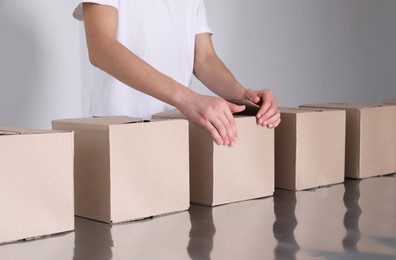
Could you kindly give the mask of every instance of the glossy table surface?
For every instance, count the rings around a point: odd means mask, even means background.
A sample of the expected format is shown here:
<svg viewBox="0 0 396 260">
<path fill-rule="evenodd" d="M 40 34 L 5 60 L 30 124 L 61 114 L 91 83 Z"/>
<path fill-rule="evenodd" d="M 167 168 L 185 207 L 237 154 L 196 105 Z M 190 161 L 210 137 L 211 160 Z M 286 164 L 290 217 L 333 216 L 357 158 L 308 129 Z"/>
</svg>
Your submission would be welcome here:
<svg viewBox="0 0 396 260">
<path fill-rule="evenodd" d="M 211 208 L 192 205 L 189 211 L 143 221 L 111 226 L 103 223 L 76 217 L 76 231 L 70 233 L 38 240 L 4 245 L 0 246 L 0 259 L 15 260 L 24 259 L 79 260 L 138 259 L 239 259 L 243 260 L 258 259 L 396 259 L 396 174 L 362 180 L 346 180 L 345 183 L 312 190 L 295 192 L 277 189 L 273 197 L 230 204 Z"/>
</svg>

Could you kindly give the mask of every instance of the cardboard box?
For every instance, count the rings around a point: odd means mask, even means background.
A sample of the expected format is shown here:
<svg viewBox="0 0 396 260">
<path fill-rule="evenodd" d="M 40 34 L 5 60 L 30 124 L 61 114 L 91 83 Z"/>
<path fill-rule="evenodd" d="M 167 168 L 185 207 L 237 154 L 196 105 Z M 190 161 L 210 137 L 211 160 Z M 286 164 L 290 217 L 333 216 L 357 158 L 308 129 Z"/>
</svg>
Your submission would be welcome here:
<svg viewBox="0 0 396 260">
<path fill-rule="evenodd" d="M 144 122 L 140 119 L 120 116 L 108 117 L 56 120 L 52 122 L 53 129 L 75 131 L 75 207 L 76 215 L 109 223 L 117 223 L 147 218 L 173 212 L 182 211 L 189 208 L 189 185 L 188 130 L 188 122 L 185 120 L 153 122 Z"/>
<path fill-rule="evenodd" d="M 312 104 L 300 106 L 304 107 L 334 109 L 346 110 L 346 177 L 359 179 L 364 178 L 392 173 L 396 171 L 396 137 L 395 133 L 396 125 L 396 106 L 380 105 L 354 104 L 345 104 L 334 103 L 330 104 Z"/>
<path fill-rule="evenodd" d="M 274 130 L 261 127 L 256 125 L 256 118 L 252 116 L 235 117 L 238 129 L 238 141 L 234 147 L 223 146 L 217 145 L 207 131 L 203 128 L 195 124 L 190 122 L 190 177 L 191 201 L 198 204 L 213 206 L 240 201 L 269 196 L 272 196 L 274 191 Z M 164 119 L 185 118 L 178 110 L 171 110 L 166 112 L 154 115 L 153 118 Z"/>
<path fill-rule="evenodd" d="M 0 238 L 0 244 L 26 239 L 30 239 L 55 234 L 74 230 L 73 180 L 73 133 L 57 132 L 51 131 L 23 129 L 8 127 L 0 127 L 0 221 L 1 225 Z"/>
<path fill-rule="evenodd" d="M 291 108 L 280 108 L 282 122 L 275 130 L 275 187 L 290 190 L 304 190 L 332 184 L 340 183 L 344 181 L 345 150 L 345 111 L 337 110 L 322 110 Z"/>
<path fill-rule="evenodd" d="M 394 98 L 389 100 L 388 100 L 384 102 L 384 104 L 395 105 L 396 105 L 396 98 Z"/>
</svg>

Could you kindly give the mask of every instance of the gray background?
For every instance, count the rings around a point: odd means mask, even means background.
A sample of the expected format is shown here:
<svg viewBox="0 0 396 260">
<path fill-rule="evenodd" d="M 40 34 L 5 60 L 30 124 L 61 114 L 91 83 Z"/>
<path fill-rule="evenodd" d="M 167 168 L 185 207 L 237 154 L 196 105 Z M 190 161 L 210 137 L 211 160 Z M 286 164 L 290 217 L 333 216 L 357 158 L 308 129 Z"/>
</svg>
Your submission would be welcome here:
<svg viewBox="0 0 396 260">
<path fill-rule="evenodd" d="M 252 89 L 272 88 L 278 97 L 280 105 L 293 106 L 309 102 L 355 102 L 378 103 L 396 96 L 396 0 L 391 0 L 205 0 L 209 22 L 214 32 L 213 39 L 218 54 L 242 84 Z M 71 17 L 75 1 L 34 0 L 0 0 L 0 125 L 11 125 L 27 127 L 50 128 L 50 119 L 81 116 L 81 107 L 79 53 L 79 23 Z M 209 93 L 199 82 L 193 81 L 192 88 L 201 93 Z"/>
</svg>

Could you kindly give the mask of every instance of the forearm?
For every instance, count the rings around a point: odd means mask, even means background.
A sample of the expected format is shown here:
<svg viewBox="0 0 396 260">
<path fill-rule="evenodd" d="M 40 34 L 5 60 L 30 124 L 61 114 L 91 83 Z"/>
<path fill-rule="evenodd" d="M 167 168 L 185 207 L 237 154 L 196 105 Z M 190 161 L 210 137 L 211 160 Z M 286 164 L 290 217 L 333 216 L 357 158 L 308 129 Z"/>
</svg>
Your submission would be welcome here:
<svg viewBox="0 0 396 260">
<path fill-rule="evenodd" d="M 174 106 L 178 107 L 178 104 L 195 94 L 190 90 L 169 77 L 161 73 L 137 56 L 116 40 L 102 40 L 101 43 L 96 46 L 91 46 L 90 51 L 90 59 L 93 65 L 101 69 L 127 85 L 156 98 Z"/>
<path fill-rule="evenodd" d="M 90 60 L 93 65 L 101 69 L 127 85 L 131 87 L 163 101 L 177 107 L 186 100 L 193 98 L 195 93 L 179 83 L 155 69 L 123 45 L 117 40 L 118 22 L 118 14 L 116 9 L 109 6 L 90 3 L 84 3 L 84 17 L 88 51 Z"/>
<path fill-rule="evenodd" d="M 201 60 L 196 60 L 194 68 L 194 73 L 197 78 L 207 87 L 215 93 L 221 97 L 226 98 L 243 99 L 243 94 L 245 90 L 243 86 L 239 83 L 216 54 L 213 54 Z"/>
</svg>

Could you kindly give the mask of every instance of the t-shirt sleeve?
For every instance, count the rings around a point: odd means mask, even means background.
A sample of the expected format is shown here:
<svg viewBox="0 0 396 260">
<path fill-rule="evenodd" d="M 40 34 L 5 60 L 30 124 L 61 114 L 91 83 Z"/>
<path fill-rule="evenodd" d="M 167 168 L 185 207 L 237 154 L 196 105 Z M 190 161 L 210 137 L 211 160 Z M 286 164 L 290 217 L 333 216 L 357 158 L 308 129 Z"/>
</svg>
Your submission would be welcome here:
<svg viewBox="0 0 396 260">
<path fill-rule="evenodd" d="M 203 0 L 199 0 L 197 11 L 197 18 L 196 29 L 195 33 L 197 34 L 204 33 L 211 33 L 212 35 L 212 32 L 209 26 L 207 19 L 206 9 Z"/>
<path fill-rule="evenodd" d="M 78 20 L 83 21 L 83 3 L 95 3 L 104 5 L 108 5 L 113 7 L 117 9 L 119 8 L 119 4 L 120 0 L 75 0 L 76 6 L 76 7 L 73 13 L 73 17 Z"/>
</svg>

